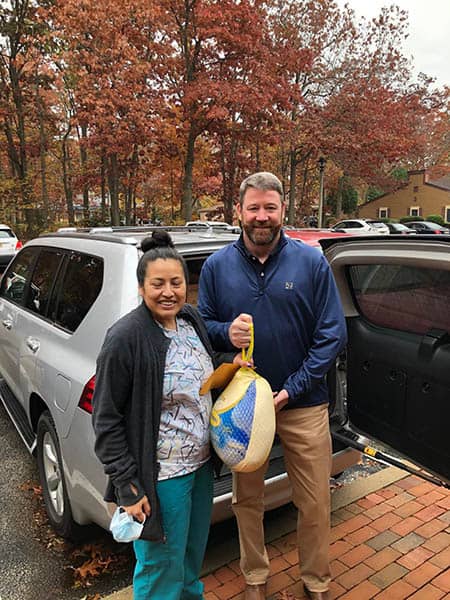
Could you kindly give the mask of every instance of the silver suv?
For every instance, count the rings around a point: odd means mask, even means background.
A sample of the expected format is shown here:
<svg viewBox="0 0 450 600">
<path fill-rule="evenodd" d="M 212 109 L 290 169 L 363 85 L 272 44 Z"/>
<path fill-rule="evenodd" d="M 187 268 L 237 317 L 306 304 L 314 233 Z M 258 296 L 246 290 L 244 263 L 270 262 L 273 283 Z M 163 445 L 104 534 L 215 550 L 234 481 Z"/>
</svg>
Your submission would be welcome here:
<svg viewBox="0 0 450 600">
<path fill-rule="evenodd" d="M 20 251 L 3 276 L 0 287 L 0 395 L 11 418 L 30 452 L 36 454 L 46 507 L 51 524 L 58 533 L 66 537 L 77 537 L 81 526 L 94 522 L 107 529 L 110 519 L 110 511 L 102 499 L 106 484 L 102 467 L 94 453 L 94 436 L 91 423 L 92 395 L 95 384 L 95 361 L 108 327 L 139 303 L 135 273 L 140 251 L 140 240 L 153 230 L 147 227 L 121 228 L 46 234 L 30 242 Z M 328 379 L 331 393 L 330 419 L 336 438 L 333 459 L 333 473 L 338 473 L 359 460 L 359 449 L 364 447 L 346 427 L 344 404 L 346 356 L 342 356 Z M 188 301 L 195 304 L 198 278 L 202 264 L 211 253 L 236 239 L 237 235 L 214 232 L 189 231 L 185 228 L 171 228 L 171 234 L 177 248 L 186 259 L 190 276 Z M 266 482 L 266 507 L 272 508 L 288 502 L 291 496 L 279 445 L 274 444 Z M 356 257 L 358 264 L 374 264 L 364 272 L 361 289 L 370 300 L 379 287 L 385 295 L 389 282 L 404 281 L 394 276 L 388 280 L 378 265 L 379 259 L 376 254 L 364 261 L 366 246 L 354 248 L 350 245 L 349 261 Z M 231 474 L 225 471 L 215 482 L 214 521 L 231 516 Z M 333 256 L 339 283 L 356 337 L 353 341 L 356 348 L 358 311 L 346 286 L 351 281 L 340 273 L 349 266 Z M 433 286 L 434 300 L 442 287 L 445 303 L 449 292 L 448 244 L 442 242 L 441 259 L 443 274 L 438 285 Z M 444 344 L 444 355 L 440 349 L 434 380 L 439 377 L 441 361 L 449 359 L 449 346 L 444 335 L 435 342 L 439 348 Z M 366 382 L 371 394 L 376 396 L 378 384 L 386 386 L 382 368 L 374 369 L 375 379 Z M 407 337 L 400 331 L 395 357 L 402 357 L 401 348 Z M 437 419 L 436 424 L 449 422 L 448 405 L 441 402 L 446 415 Z M 408 285 L 419 285 L 421 278 L 409 276 Z M 442 329 L 447 322 L 439 310 L 441 321 L 435 323 Z M 450 462 L 445 451 L 442 455 L 443 465 Z M 429 265 L 436 268 L 441 263 L 430 261 Z M 357 245 L 356 237 L 345 240 Z M 410 263 L 414 252 L 406 255 Z M 366 353 L 370 347 L 362 341 Z M 394 303 L 386 296 L 389 307 Z M 402 295 L 402 311 L 406 301 Z M 382 418 L 389 419 L 389 410 Z M 357 358 L 365 353 L 359 350 Z"/>
<path fill-rule="evenodd" d="M 346 219 L 348 220 L 341 221 L 333 225 L 333 229 L 356 235 L 373 235 L 371 234 L 389 235 L 389 230 L 386 224 L 378 221 L 367 219 Z"/>
</svg>

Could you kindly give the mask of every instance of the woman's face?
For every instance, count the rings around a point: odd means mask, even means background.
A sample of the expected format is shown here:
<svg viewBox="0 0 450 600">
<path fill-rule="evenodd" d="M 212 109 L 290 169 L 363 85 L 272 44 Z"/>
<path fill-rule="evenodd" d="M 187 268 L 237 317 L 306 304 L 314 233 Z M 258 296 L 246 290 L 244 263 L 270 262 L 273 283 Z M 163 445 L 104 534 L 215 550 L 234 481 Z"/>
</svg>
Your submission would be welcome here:
<svg viewBox="0 0 450 600">
<path fill-rule="evenodd" d="M 175 317 L 183 306 L 186 300 L 186 282 L 182 264 L 178 260 L 172 259 L 159 259 L 147 263 L 146 272 L 143 286 L 139 288 L 139 292 L 147 306 L 157 321 L 166 328 L 173 329 L 176 327 Z"/>
</svg>

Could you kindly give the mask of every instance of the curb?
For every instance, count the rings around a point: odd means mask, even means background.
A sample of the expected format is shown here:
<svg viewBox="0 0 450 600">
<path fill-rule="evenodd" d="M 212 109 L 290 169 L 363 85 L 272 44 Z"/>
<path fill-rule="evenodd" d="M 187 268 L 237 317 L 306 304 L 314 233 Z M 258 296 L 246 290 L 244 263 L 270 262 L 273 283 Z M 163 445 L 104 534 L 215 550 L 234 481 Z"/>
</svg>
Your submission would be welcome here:
<svg viewBox="0 0 450 600">
<path fill-rule="evenodd" d="M 384 469 L 366 477 L 361 477 L 349 484 L 334 490 L 331 497 L 331 508 L 332 512 L 350 504 L 381 488 L 385 487 L 407 476 L 407 472 L 395 467 L 388 467 Z M 202 571 L 202 577 L 235 560 L 239 558 L 239 546 L 237 536 L 224 542 L 216 544 L 212 547 L 208 547 Z M 284 509 L 283 514 L 276 517 L 265 524 L 265 536 L 267 544 L 291 532 L 296 530 L 296 509 L 292 506 L 291 510 Z M 103 597 L 103 600 L 132 600 L 132 585 L 108 596 Z"/>
</svg>

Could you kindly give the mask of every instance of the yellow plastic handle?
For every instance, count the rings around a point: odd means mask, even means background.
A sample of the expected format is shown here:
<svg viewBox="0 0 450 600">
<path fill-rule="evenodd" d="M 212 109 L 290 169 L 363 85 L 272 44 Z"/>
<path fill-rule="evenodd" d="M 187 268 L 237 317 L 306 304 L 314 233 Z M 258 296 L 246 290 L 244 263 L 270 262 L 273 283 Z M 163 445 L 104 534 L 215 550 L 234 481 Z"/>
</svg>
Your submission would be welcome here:
<svg viewBox="0 0 450 600">
<path fill-rule="evenodd" d="M 254 329 L 253 322 L 251 322 L 249 328 L 250 326 L 250 343 L 247 349 L 243 348 L 242 349 L 242 360 L 246 362 L 250 362 L 252 360 L 254 347 Z"/>
</svg>

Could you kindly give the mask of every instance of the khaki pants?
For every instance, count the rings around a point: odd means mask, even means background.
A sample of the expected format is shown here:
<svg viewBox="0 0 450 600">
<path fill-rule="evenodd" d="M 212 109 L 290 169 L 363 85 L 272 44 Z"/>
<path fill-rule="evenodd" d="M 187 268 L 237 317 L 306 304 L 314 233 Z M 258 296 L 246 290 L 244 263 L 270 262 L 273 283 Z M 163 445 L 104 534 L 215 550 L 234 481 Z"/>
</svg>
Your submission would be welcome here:
<svg viewBox="0 0 450 600">
<path fill-rule="evenodd" d="M 331 467 L 331 442 L 328 418 L 328 405 L 324 405 L 281 411 L 277 414 L 277 431 L 282 443 L 286 467 L 293 492 L 293 501 L 298 510 L 297 541 L 301 574 L 303 581 L 311 591 L 327 591 L 330 580 L 329 553 L 330 523 L 330 499 L 329 482 Z M 233 510 L 238 523 L 241 555 L 241 569 L 247 584 L 253 585 L 265 583 L 269 575 L 269 561 L 264 542 L 263 518 L 264 514 L 264 477 L 269 463 L 252 473 L 233 473 Z"/>
</svg>

